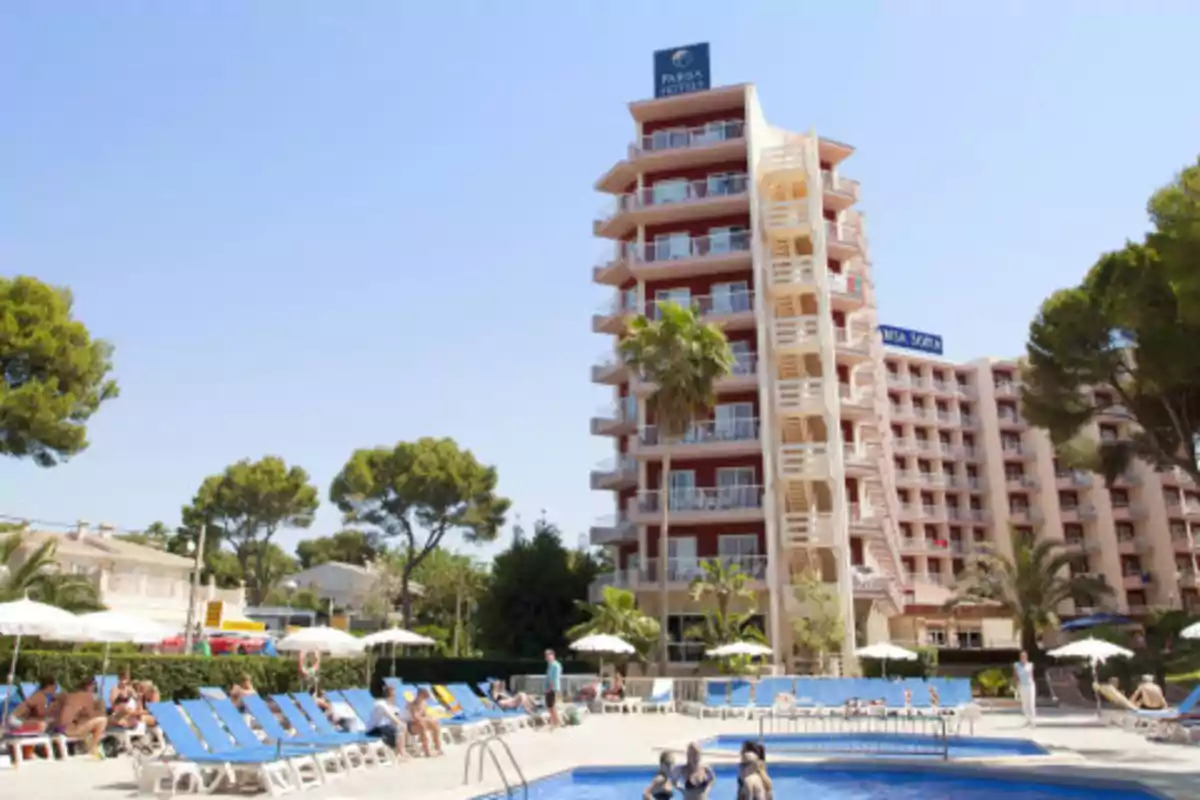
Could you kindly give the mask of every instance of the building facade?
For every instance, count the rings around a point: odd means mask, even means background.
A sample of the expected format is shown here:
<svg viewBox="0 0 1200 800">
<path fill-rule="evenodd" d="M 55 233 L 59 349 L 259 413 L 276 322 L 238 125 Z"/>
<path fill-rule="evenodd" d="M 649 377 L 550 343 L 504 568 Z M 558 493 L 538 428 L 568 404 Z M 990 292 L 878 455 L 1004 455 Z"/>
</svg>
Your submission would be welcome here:
<svg viewBox="0 0 1200 800">
<path fill-rule="evenodd" d="M 189 604 L 192 595 L 191 576 L 194 560 L 117 538 L 113 526 L 104 524 L 95 529 L 82 521 L 75 529 L 64 534 L 33 530 L 27 526 L 20 532 L 21 542 L 10 568 L 16 568 L 48 541 L 54 544 L 54 559 L 60 572 L 85 577 L 94 583 L 100 601 L 107 609 L 149 619 L 168 627 L 182 631 L 186 626 Z M 231 614 L 239 613 L 245 606 L 244 589 L 221 590 L 211 584 L 196 587 L 195 598 L 198 614 L 203 614 L 206 602 L 222 601 Z"/>
<path fill-rule="evenodd" d="M 612 400 L 591 419 L 592 434 L 612 438 L 615 456 L 591 472 L 592 488 L 614 494 L 615 513 L 592 527 L 591 542 L 610 549 L 617 569 L 600 582 L 635 590 L 646 613 L 659 614 L 660 578 L 667 580 L 669 660 L 685 670 L 701 659 L 701 648 L 683 634 L 702 612 L 687 590 L 707 559 L 735 564 L 751 578 L 757 610 L 780 663 L 794 656 L 792 620 L 807 613 L 794 588 L 803 577 L 818 576 L 846 610 L 842 655 L 848 659 L 857 643 L 883 640 L 960 647 L 1010 647 L 1016 643 L 1011 622 L 982 607 L 949 614 L 942 609 L 971 552 L 983 542 L 1009 549 L 1008 525 L 1039 526 L 1077 551 L 1076 569 L 1101 574 L 1115 587 L 1115 609 L 1135 613 L 1155 604 L 1200 604 L 1193 560 L 1192 522 L 1200 522 L 1200 497 L 1177 476 L 1140 467 L 1110 493 L 1096 477 L 1059 470 L 1044 433 L 1030 429 L 1019 416 L 1017 364 L 985 360 L 959 365 L 884 350 L 880 339 L 864 218 L 857 208 L 860 188 L 844 168 L 854 148 L 823 136 L 785 131 L 766 122 L 753 85 L 737 85 L 631 103 L 634 142 L 595 185 L 613 198 L 593 223 L 596 236 L 612 241 L 612 252 L 593 268 L 593 279 L 614 295 L 593 317 L 592 330 L 609 338 L 609 347 L 592 369 L 592 381 L 611 388 Z M 664 299 L 690 306 L 725 330 L 735 357 L 733 373 L 720 381 L 714 413 L 670 446 L 671 466 L 664 497 L 662 468 L 665 449 L 645 400 L 655 388 L 625 366 L 615 348 L 630 317 L 653 313 Z M 1122 420 L 1100 422 L 1095 436 L 1113 435 Z M 669 509 L 669 536 L 664 549 L 659 542 L 664 509 Z"/>
</svg>

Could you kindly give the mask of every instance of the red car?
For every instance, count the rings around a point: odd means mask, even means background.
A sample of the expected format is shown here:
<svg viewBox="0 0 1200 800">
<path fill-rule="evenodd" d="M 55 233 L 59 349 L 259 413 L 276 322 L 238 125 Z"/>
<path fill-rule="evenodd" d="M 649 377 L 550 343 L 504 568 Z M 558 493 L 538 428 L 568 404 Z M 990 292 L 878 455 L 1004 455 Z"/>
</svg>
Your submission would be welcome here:
<svg viewBox="0 0 1200 800">
<path fill-rule="evenodd" d="M 265 637 L 252 634 L 233 632 L 227 632 L 207 637 L 212 655 L 255 655 L 260 654 L 267 641 Z M 162 653 L 183 654 L 185 641 L 181 635 L 163 641 L 160 647 Z"/>
</svg>

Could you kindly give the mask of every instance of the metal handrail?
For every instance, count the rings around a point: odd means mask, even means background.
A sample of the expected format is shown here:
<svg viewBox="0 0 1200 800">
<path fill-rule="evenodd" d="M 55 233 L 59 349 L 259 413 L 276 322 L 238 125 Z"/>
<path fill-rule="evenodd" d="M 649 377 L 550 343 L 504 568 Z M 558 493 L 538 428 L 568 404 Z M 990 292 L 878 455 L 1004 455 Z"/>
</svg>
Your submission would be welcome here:
<svg viewBox="0 0 1200 800">
<path fill-rule="evenodd" d="M 769 733 L 798 734 L 799 738 L 787 740 L 786 745 L 773 744 L 773 752 L 781 749 L 827 753 L 911 756 L 916 755 L 938 756 L 943 760 L 949 760 L 949 726 L 947 718 L 940 714 L 895 714 L 893 708 L 881 713 L 854 712 L 839 707 L 826 709 L 830 714 L 811 714 L 796 710 L 772 710 L 759 717 L 759 738 L 761 742 Z M 865 734 L 869 739 L 855 743 L 846 742 L 831 734 Z"/>
<path fill-rule="evenodd" d="M 528 783 L 509 745 L 498 735 L 494 734 L 472 742 L 465 753 L 463 786 L 470 783 L 470 774 L 471 758 L 477 747 L 479 751 L 479 764 L 476 781 L 480 784 L 483 780 L 485 761 L 485 755 L 490 755 L 493 763 L 504 785 L 506 796 L 512 797 L 515 788 L 509 781 L 508 776 L 491 746 L 495 742 L 503 747 L 512 768 L 515 772 L 522 790 L 524 800 L 528 800 Z"/>
</svg>

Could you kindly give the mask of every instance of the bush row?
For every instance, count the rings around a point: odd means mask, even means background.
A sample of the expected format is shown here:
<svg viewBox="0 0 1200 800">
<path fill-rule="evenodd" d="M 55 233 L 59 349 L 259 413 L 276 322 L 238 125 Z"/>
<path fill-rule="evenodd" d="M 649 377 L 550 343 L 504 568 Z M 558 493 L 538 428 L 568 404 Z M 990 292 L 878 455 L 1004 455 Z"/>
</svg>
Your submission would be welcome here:
<svg viewBox="0 0 1200 800">
<path fill-rule="evenodd" d="M 229 687 L 245 673 L 261 693 L 291 692 L 302 689 L 302 678 L 295 657 L 158 655 L 118 652 L 110 655 L 107 674 L 116 674 L 127 667 L 135 680 L 153 680 L 165 700 L 196 698 L 200 686 Z M 373 690 L 378 691 L 383 678 L 395 674 L 410 682 L 477 683 L 493 677 L 507 679 L 514 675 L 545 673 L 545 662 L 537 660 L 403 658 L 380 658 L 372 666 Z M 21 651 L 18 660 L 16 674 L 18 681 L 36 681 L 45 676 L 54 677 L 62 686 L 71 686 L 100 673 L 103 668 L 103 653 L 87 652 Z M 324 658 L 320 668 L 321 685 L 331 688 L 359 687 L 368 685 L 368 664 L 365 658 Z M 563 664 L 565 674 L 577 674 L 595 670 L 586 663 L 570 661 Z M 1 658 L 7 664 L 10 655 Z"/>
<path fill-rule="evenodd" d="M 937 676 L 939 660 L 939 650 L 933 647 L 925 646 L 913 647 L 918 656 L 917 660 L 909 661 L 890 660 L 886 662 L 886 672 L 888 677 L 929 678 Z M 860 663 L 863 676 L 869 678 L 882 677 L 885 667 L 884 662 L 876 659 L 863 659 Z"/>
</svg>

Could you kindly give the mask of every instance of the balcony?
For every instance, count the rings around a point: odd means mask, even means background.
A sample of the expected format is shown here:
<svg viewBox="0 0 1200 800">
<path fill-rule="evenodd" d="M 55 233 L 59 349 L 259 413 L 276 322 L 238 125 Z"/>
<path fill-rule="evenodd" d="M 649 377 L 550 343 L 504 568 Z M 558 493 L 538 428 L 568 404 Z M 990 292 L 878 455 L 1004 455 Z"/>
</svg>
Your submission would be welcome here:
<svg viewBox="0 0 1200 800">
<path fill-rule="evenodd" d="M 751 237 L 748 231 L 734 231 L 700 236 L 671 235 L 640 246 L 632 244 L 625 246 L 625 257 L 628 261 L 630 276 L 642 280 L 660 280 L 726 272 L 749 267 L 751 262 Z"/>
<path fill-rule="evenodd" d="M 654 172 L 670 169 L 685 169 L 706 164 L 735 160 L 744 155 L 746 147 L 744 120 L 731 119 L 688 128 L 665 128 L 642 136 L 628 145 L 626 158 L 612 167 L 596 182 L 595 189 L 605 192 L 619 192 L 635 180 L 639 172 Z"/>
<path fill-rule="evenodd" d="M 591 377 L 593 383 L 597 383 L 616 386 L 629 380 L 630 374 L 624 358 L 616 352 L 610 350 L 601 354 L 592 366 Z"/>
<path fill-rule="evenodd" d="M 871 340 L 869 334 L 864 330 L 860 330 L 858 326 L 838 327 L 834 326 L 834 337 L 838 357 L 848 357 L 858 361 L 863 360 L 870 357 L 870 348 Z"/>
<path fill-rule="evenodd" d="M 997 397 L 1010 397 L 1014 398 L 1019 397 L 1020 389 L 1017 383 L 1009 381 L 999 382 L 994 384 L 994 392 Z"/>
<path fill-rule="evenodd" d="M 861 230 L 854 223 L 826 221 L 826 244 L 828 256 L 838 260 L 844 260 L 852 258 L 861 253 L 863 244 Z"/>
<path fill-rule="evenodd" d="M 1082 523 L 1091 521 L 1096 518 L 1096 511 L 1091 505 L 1078 505 L 1074 506 L 1064 506 L 1060 507 L 1060 518 L 1063 523 Z"/>
<path fill-rule="evenodd" d="M 877 531 L 883 522 L 883 513 L 870 504 L 866 503 L 851 503 L 848 508 L 849 524 L 852 530 Z"/>
<path fill-rule="evenodd" d="M 591 544 L 595 546 L 601 546 L 636 540 L 637 534 L 637 528 L 629 516 L 624 513 L 601 516 L 595 521 L 590 529 L 590 536 Z"/>
<path fill-rule="evenodd" d="M 690 298 L 690 306 L 703 321 L 715 323 L 728 330 L 754 326 L 754 293 L 750 291 L 735 291 L 716 294 L 694 296 Z M 658 319 L 660 315 L 658 301 L 652 301 L 646 304 L 645 315 L 651 319 Z"/>
<path fill-rule="evenodd" d="M 739 392 L 752 391 L 758 389 L 757 378 L 757 356 L 753 353 L 734 353 L 735 357 L 730 374 L 717 380 L 715 386 L 718 393 L 725 392 Z M 642 396 L 652 394 L 656 385 L 651 382 L 644 380 L 639 375 L 630 375 L 630 390 L 636 395 Z M 596 367 L 593 367 L 593 380 L 595 381 Z"/>
<path fill-rule="evenodd" d="M 1025 420 L 1017 414 L 1002 413 L 997 415 L 1000 428 L 1023 428 L 1026 424 Z"/>
<path fill-rule="evenodd" d="M 1028 475 L 1013 475 L 1011 476 L 1006 476 L 1005 486 L 1008 491 L 1025 491 L 1035 489 L 1039 486 L 1036 477 Z"/>
<path fill-rule="evenodd" d="M 1061 489 L 1080 488 L 1090 487 L 1092 483 L 1092 477 L 1086 473 L 1069 470 L 1059 470 L 1055 472 L 1056 487 Z"/>
<path fill-rule="evenodd" d="M 1112 508 L 1113 517 L 1114 521 L 1128 521 L 1143 520 L 1147 517 L 1148 513 L 1146 508 L 1140 504 L 1136 503 L 1120 503 L 1114 502 Z"/>
<path fill-rule="evenodd" d="M 860 185 L 857 181 L 833 174 L 830 170 L 823 170 L 821 174 L 824 193 L 824 207 L 840 211 L 848 208 L 859 200 L 860 190 Z"/>
<path fill-rule="evenodd" d="M 1117 546 L 1118 553 L 1122 555 L 1145 555 L 1152 551 L 1152 544 L 1147 540 L 1138 538 L 1136 537 L 1118 537 Z"/>
<path fill-rule="evenodd" d="M 594 221 L 594 235 L 619 239 L 629 234 L 635 226 L 669 223 L 683 223 L 706 217 L 723 216 L 749 212 L 748 180 L 746 174 L 729 174 L 692 181 L 669 180 L 617 197 L 614 203 Z"/>
<path fill-rule="evenodd" d="M 670 518 L 672 523 L 680 525 L 755 521 L 763 519 L 762 501 L 764 489 L 760 486 L 728 486 L 707 488 L 675 489 L 668 491 Z M 633 520 L 639 524 L 661 524 L 663 504 L 661 491 L 639 491 L 633 514 Z"/>
<path fill-rule="evenodd" d="M 657 425 L 648 425 L 642 428 L 635 445 L 634 452 L 638 457 L 661 457 L 668 449 L 673 457 L 679 458 L 705 456 L 750 454 L 760 452 L 759 433 L 759 421 L 755 419 L 729 419 L 717 421 L 711 420 L 694 422 L 678 441 L 664 442 Z"/>
<path fill-rule="evenodd" d="M 666 577 L 668 585 L 689 585 L 692 581 L 702 578 L 706 575 L 704 567 L 705 562 L 719 562 L 728 570 L 736 569 L 747 576 L 751 582 L 765 582 L 768 564 L 766 555 L 741 555 L 739 556 L 685 557 L 669 557 L 666 562 L 667 568 Z M 659 578 L 658 569 L 659 559 L 653 558 L 646 560 L 646 567 L 640 576 L 643 589 L 657 585 Z"/>
<path fill-rule="evenodd" d="M 906 389 L 910 387 L 910 383 L 908 377 L 901 374 L 888 372 L 887 377 L 887 385 L 889 388 L 902 389 Z"/>
<path fill-rule="evenodd" d="M 592 490 L 619 490 L 637 485 L 638 471 L 636 460 L 628 456 L 622 456 L 606 459 L 598 464 L 592 471 L 590 477 L 590 482 Z"/>
<path fill-rule="evenodd" d="M 844 466 L 847 471 L 860 471 L 876 468 L 876 458 L 868 447 L 861 443 L 844 443 Z"/>
<path fill-rule="evenodd" d="M 630 318 L 640 311 L 636 296 L 636 290 L 626 290 L 618 292 L 615 297 L 602 303 L 592 315 L 592 329 L 593 333 L 618 335 L 624 332 Z"/>
<path fill-rule="evenodd" d="M 947 543 L 938 544 L 939 540 L 915 537 L 908 539 L 901 539 L 900 548 L 903 552 L 938 554 L 948 554 L 951 552 Z"/>
<path fill-rule="evenodd" d="M 834 310 L 852 311 L 861 307 L 864 302 L 864 283 L 861 277 L 851 274 L 842 274 L 830 272 L 828 278 L 831 306 Z"/>
<path fill-rule="evenodd" d="M 804 378 L 804 379 L 776 381 L 776 397 L 778 410 L 782 413 L 796 413 L 804 415 L 811 415 L 823 413 L 826 405 L 824 390 L 825 384 L 821 378 Z"/>
<path fill-rule="evenodd" d="M 1010 508 L 1008 512 L 1009 521 L 1018 524 L 1037 524 L 1041 522 L 1042 518 L 1040 512 L 1031 508 L 1019 508 Z"/>
<path fill-rule="evenodd" d="M 1198 580 L 1196 571 L 1191 570 L 1182 570 L 1177 573 L 1177 579 L 1178 583 L 1181 588 L 1196 588 L 1200 587 L 1200 580 Z"/>
<path fill-rule="evenodd" d="M 1127 572 L 1122 575 L 1122 587 L 1126 589 L 1143 589 L 1148 583 L 1143 574 L 1139 572 Z"/>
<path fill-rule="evenodd" d="M 864 389 L 857 388 L 848 383 L 839 383 L 838 390 L 842 411 L 854 417 L 874 414 L 875 406 L 873 394 Z"/>
<path fill-rule="evenodd" d="M 632 434 L 636 430 L 637 420 L 637 398 L 630 395 L 624 397 L 618 402 L 606 404 L 598 409 L 596 415 L 591 418 L 591 434 L 599 436 L 624 436 Z"/>
</svg>

